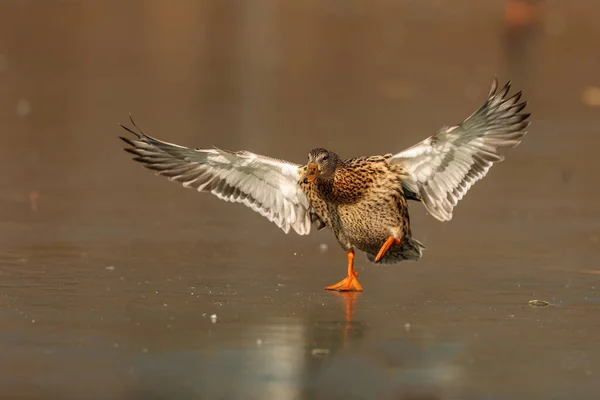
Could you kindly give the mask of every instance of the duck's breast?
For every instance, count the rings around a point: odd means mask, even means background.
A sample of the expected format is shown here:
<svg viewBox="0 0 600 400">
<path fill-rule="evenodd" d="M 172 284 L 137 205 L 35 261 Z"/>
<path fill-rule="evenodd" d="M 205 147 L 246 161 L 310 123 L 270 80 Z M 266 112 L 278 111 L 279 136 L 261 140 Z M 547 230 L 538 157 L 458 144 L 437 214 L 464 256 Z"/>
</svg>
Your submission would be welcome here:
<svg viewBox="0 0 600 400">
<path fill-rule="evenodd" d="M 339 205 L 338 210 L 339 218 L 345 234 L 354 246 L 362 251 L 372 251 L 380 248 L 389 236 L 403 237 L 406 231 L 407 223 L 404 216 L 406 210 L 402 206 L 405 202 L 400 190 L 390 183 L 386 186 L 375 186 L 358 202 L 350 205 Z"/>
</svg>

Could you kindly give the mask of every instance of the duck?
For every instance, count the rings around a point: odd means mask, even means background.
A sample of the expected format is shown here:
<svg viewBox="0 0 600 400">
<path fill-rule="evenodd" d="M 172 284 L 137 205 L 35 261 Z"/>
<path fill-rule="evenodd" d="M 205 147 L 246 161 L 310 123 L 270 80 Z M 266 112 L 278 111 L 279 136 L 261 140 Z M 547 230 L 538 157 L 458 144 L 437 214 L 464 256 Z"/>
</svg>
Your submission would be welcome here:
<svg viewBox="0 0 600 400">
<path fill-rule="evenodd" d="M 523 112 L 528 103 L 521 100 L 522 90 L 510 96 L 511 81 L 498 89 L 498 80 L 494 78 L 486 101 L 472 114 L 457 125 L 445 127 L 413 146 L 399 152 L 344 159 L 335 152 L 322 148 L 314 148 L 308 154 L 307 164 L 303 165 L 246 151 L 232 151 L 215 148 L 191 148 L 159 140 L 144 133 L 129 116 L 133 128 L 118 124 L 133 137 L 119 136 L 127 145 L 124 150 L 133 155 L 133 159 L 156 173 L 195 191 L 211 193 L 221 200 L 243 204 L 266 218 L 287 233 L 293 231 L 300 235 L 307 235 L 313 230 L 330 229 L 347 256 L 347 276 L 339 282 L 326 286 L 325 290 L 363 292 L 354 263 L 356 251 L 364 252 L 370 262 L 377 264 L 394 264 L 407 260 L 417 261 L 422 258 L 425 245 L 412 237 L 408 201 L 420 202 L 432 217 L 442 222 L 451 221 L 455 207 L 474 184 L 485 176 L 493 165 L 505 159 L 502 150 L 520 145 L 529 125 L 530 113 Z"/>
</svg>

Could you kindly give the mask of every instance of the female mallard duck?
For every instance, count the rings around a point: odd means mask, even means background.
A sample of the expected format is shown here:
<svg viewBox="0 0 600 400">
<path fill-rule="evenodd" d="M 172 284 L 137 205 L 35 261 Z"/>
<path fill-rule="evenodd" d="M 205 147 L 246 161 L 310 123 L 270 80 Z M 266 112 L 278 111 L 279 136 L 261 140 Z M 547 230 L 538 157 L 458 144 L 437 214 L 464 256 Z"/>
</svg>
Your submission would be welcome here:
<svg viewBox="0 0 600 400">
<path fill-rule="evenodd" d="M 344 291 L 362 291 L 353 264 L 355 248 L 364 251 L 371 262 L 393 263 L 421 258 L 424 246 L 411 236 L 407 199 L 421 201 L 431 215 L 441 221 L 449 221 L 452 217 L 453 208 L 475 182 L 484 177 L 494 163 L 504 160 L 498 149 L 517 146 L 525 134 L 530 114 L 522 112 L 527 102 L 520 102 L 521 92 L 509 97 L 510 82 L 497 92 L 498 82 L 494 79 L 487 101 L 473 114 L 460 124 L 440 131 L 414 146 L 397 154 L 342 159 L 335 153 L 318 147 L 308 154 L 308 165 L 302 166 L 244 151 L 234 152 L 217 149 L 193 149 L 161 141 L 121 125 L 125 129 L 135 135 L 136 139 L 122 138 L 130 146 L 124 150 L 135 155 L 134 160 L 170 179 L 202 192 L 209 192 L 226 201 L 242 203 L 266 217 L 287 233 L 291 228 L 301 235 L 309 234 L 312 222 L 318 230 L 327 227 L 332 230 L 348 257 L 348 275 L 341 281 L 324 289 Z"/>
</svg>

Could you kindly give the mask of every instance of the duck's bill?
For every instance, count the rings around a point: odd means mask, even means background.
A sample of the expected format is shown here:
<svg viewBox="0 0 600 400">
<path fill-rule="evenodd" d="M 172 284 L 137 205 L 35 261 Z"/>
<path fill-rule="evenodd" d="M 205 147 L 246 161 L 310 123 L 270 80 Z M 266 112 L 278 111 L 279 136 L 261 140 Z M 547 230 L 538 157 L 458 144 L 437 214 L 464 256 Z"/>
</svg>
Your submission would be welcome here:
<svg viewBox="0 0 600 400">
<path fill-rule="evenodd" d="M 305 174 L 301 177 L 301 179 L 304 183 L 308 183 L 312 182 L 319 176 L 320 172 L 320 171 L 317 164 L 315 163 L 309 163 L 306 170 Z"/>
</svg>

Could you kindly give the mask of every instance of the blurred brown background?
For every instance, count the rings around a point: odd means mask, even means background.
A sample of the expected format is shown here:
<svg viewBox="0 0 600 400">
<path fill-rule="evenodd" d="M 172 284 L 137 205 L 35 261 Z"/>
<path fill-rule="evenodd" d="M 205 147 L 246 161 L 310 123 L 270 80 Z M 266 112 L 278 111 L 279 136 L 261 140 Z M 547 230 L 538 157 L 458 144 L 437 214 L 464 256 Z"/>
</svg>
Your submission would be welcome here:
<svg viewBox="0 0 600 400">
<path fill-rule="evenodd" d="M 600 389 L 600 323 L 595 316 L 600 309 L 598 148 L 600 123 L 600 1 L 473 1 L 259 0 L 165 1 L 4 0 L 0 2 L 0 272 L 0 388 L 5 398 L 80 398 L 143 399 L 231 398 L 594 399 Z M 310 148 L 324 146 L 346 157 L 399 151 L 468 116 L 484 101 L 494 75 L 524 91 L 533 120 L 526 139 L 460 202 L 450 223 L 437 223 L 416 203 L 411 208 L 414 235 L 429 247 L 422 262 L 382 267 L 357 258 L 364 294 L 345 296 L 322 292 L 322 287 L 342 278 L 346 258 L 329 232 L 287 236 L 257 213 L 168 183 L 130 161 L 117 137 L 124 133 L 115 122 L 128 122 L 128 112 L 148 134 L 186 146 L 243 149 L 303 163 Z M 527 301 L 537 298 L 550 302 L 549 307 L 533 308 Z"/>
</svg>

